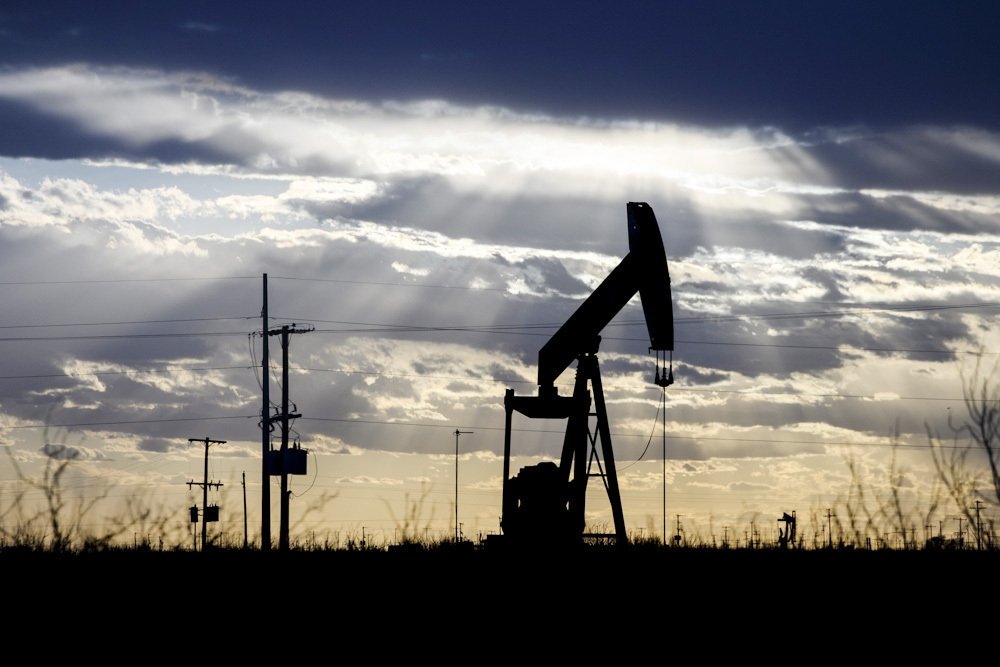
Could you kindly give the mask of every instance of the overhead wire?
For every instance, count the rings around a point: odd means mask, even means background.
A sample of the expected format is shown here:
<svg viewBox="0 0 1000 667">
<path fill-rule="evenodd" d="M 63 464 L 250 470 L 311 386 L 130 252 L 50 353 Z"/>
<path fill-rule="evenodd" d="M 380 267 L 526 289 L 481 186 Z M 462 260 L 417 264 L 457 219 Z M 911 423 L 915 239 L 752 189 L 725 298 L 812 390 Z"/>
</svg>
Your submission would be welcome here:
<svg viewBox="0 0 1000 667">
<path fill-rule="evenodd" d="M 775 445 L 850 446 L 895 447 L 910 449 L 928 449 L 931 445 L 913 445 L 896 442 L 825 441 L 815 440 L 733 437 L 690 435 L 665 436 L 672 440 L 685 440 L 719 442 L 751 442 Z M 234 415 L 176 418 L 155 418 L 132 420 L 113 420 L 86 422 L 21 424 L 5 426 L 6 429 L 20 429 L 59 428 L 180 422 L 208 421 L 217 420 L 259 419 L 259 415 Z M 301 420 L 338 423 L 414 427 L 423 428 L 456 428 L 455 424 L 446 424 L 348 418 L 310 417 L 302 416 Z M 564 434 L 564 430 L 546 429 L 512 428 L 512 432 L 551 434 Z M 504 427 L 500 427 L 472 424 L 458 425 L 458 427 L 488 431 L 505 431 Z M 611 436 L 628 438 L 643 437 L 642 433 L 612 432 Z M 946 448 L 961 448 L 965 445 L 948 446 L 942 443 L 934 446 Z"/>
</svg>

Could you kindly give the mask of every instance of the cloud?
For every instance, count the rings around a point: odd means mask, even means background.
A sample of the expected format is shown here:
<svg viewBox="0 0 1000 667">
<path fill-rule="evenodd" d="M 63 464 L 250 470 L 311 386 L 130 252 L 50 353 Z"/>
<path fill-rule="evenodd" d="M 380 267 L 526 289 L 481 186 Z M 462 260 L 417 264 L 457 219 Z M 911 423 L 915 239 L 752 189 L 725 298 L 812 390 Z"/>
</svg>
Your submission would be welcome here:
<svg viewBox="0 0 1000 667">
<path fill-rule="evenodd" d="M 164 453 L 169 451 L 176 446 L 175 442 L 166 438 L 142 438 L 136 447 L 141 451 Z"/>
<path fill-rule="evenodd" d="M 0 286 L 4 300 L 5 378 L 0 383 L 0 424 L 42 423 L 49 414 L 75 432 L 102 433 L 93 450 L 154 459 L 173 473 L 191 473 L 171 446 L 197 429 L 237 444 L 219 454 L 254 463 L 258 448 L 260 335 L 261 273 L 269 273 L 270 322 L 314 323 L 316 331 L 291 340 L 290 399 L 304 416 L 294 424 L 306 448 L 331 458 L 336 475 L 321 480 L 402 488 L 412 477 L 442 481 L 406 456 L 407 465 L 381 467 L 383 454 L 447 455 L 458 425 L 477 431 L 476 454 L 467 456 L 471 489 L 493 489 L 503 442 L 503 392 L 533 393 L 539 348 L 627 253 L 626 201 L 650 201 L 666 240 L 677 321 L 674 386 L 668 389 L 668 471 L 678 485 L 692 475 L 717 492 L 786 491 L 783 482 L 831 490 L 844 479 L 824 476 L 842 448 L 881 448 L 896 417 L 908 442 L 945 418 L 942 403 L 910 399 L 961 397 L 953 367 L 961 349 L 995 345 L 995 310 L 960 305 L 1000 301 L 999 240 L 994 224 L 1000 200 L 977 185 L 951 187 L 949 168 L 991 169 L 993 135 L 919 127 L 795 137 L 774 129 L 693 127 L 665 121 L 569 119 L 444 101 L 371 102 L 254 89 L 212 76 L 78 66 L 5 71 L 0 89 L 22 118 L 49 120 L 67 154 L 89 159 L 49 161 L 46 136 L 0 138 L 0 152 L 34 158 L 0 158 Z M 632 302 L 604 332 L 599 354 L 616 451 L 624 466 L 640 457 L 659 403 L 639 305 Z M 565 424 L 518 418 L 514 449 L 524 461 L 559 455 Z M 645 469 L 661 455 L 653 445 L 628 481 L 630 491 L 659 487 Z M 272 337 L 272 402 L 279 396 L 279 347 Z M 893 178 L 895 153 L 914 161 L 910 174 Z M 38 450 L 29 433 L 8 429 L 4 435 Z M 788 461 L 804 461 L 808 471 L 779 472 Z M 944 136 L 962 148 L 936 156 Z M 561 379 L 562 394 L 572 386 L 572 368 Z M 849 178 L 842 173 L 855 161 L 865 167 Z"/>
<path fill-rule="evenodd" d="M 363 475 L 354 477 L 341 477 L 334 480 L 338 484 L 366 485 L 375 486 L 398 486 L 403 484 L 403 480 L 392 478 L 377 478 Z"/>
<path fill-rule="evenodd" d="M 762 7 L 751 13 L 695 3 L 676 6 L 632 2 L 604 10 L 567 14 L 558 7 L 524 9 L 518 5 L 487 9 L 453 1 L 422 12 L 400 11 L 398 5 L 380 2 L 348 7 L 316 7 L 308 12 L 265 10 L 245 13 L 232 1 L 193 8 L 184 2 L 155 12 L 96 6 L 84 12 L 70 2 L 40 8 L 28 5 L 8 9 L 4 28 L 17 37 L 0 42 L 0 59 L 15 66 L 52 62 L 95 62 L 182 69 L 200 66 L 264 90 L 287 88 L 328 96 L 345 95 L 370 100 L 439 98 L 536 110 L 571 118 L 665 117 L 715 127 L 745 124 L 805 129 L 863 121 L 882 126 L 918 123 L 995 125 L 996 93 L 979 83 L 987 79 L 998 56 L 992 30 L 998 14 L 991 3 L 936 7 L 913 13 L 905 3 L 893 2 L 884 10 L 895 19 L 874 33 L 868 7 Z M 648 33 L 634 30 L 635 25 L 660 27 Z"/>
<path fill-rule="evenodd" d="M 772 486 L 765 484 L 746 482 L 732 482 L 725 487 L 730 491 L 739 493 L 740 492 L 764 492 L 773 490 Z"/>
<path fill-rule="evenodd" d="M 824 138 L 808 145 L 807 151 L 811 158 L 820 164 L 837 186 L 853 189 L 874 189 L 904 191 L 943 191 L 959 194 L 997 194 L 1000 180 L 1000 137 L 992 132 L 974 127 L 949 128 L 918 126 L 899 130 L 842 134 Z M 784 146 L 772 149 L 780 153 L 787 150 Z"/>
</svg>

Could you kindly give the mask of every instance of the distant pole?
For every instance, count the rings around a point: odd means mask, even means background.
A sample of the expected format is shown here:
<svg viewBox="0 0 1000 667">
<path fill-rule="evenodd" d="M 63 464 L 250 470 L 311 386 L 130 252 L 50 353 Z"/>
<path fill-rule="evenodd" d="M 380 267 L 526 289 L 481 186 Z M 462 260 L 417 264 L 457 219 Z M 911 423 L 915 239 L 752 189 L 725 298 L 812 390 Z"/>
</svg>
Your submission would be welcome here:
<svg viewBox="0 0 1000 667">
<path fill-rule="evenodd" d="M 205 551 L 207 543 L 207 491 L 209 486 L 214 486 L 218 488 L 224 485 L 220 482 L 209 482 L 208 475 L 208 464 L 209 448 L 211 444 L 224 444 L 228 441 L 220 440 L 213 440 L 207 437 L 202 439 L 194 438 L 189 438 L 188 442 L 197 442 L 204 443 L 205 450 L 204 455 L 204 481 L 200 484 L 193 482 L 188 482 L 189 488 L 194 485 L 198 485 L 202 487 L 203 491 L 201 543 L 202 551 Z"/>
<path fill-rule="evenodd" d="M 981 500 L 975 500 L 976 504 L 975 508 L 976 514 L 976 529 L 977 551 L 982 549 L 982 542 L 981 538 L 982 532 L 982 528 L 980 516 L 980 513 L 982 502 Z"/>
<path fill-rule="evenodd" d="M 832 511 L 829 507 L 827 511 L 828 527 L 828 544 L 831 550 L 833 546 L 832 537 Z"/>
<path fill-rule="evenodd" d="M 244 549 L 248 548 L 248 528 L 247 507 L 246 484 L 245 470 L 242 473 L 243 506 L 244 520 Z"/>
<path fill-rule="evenodd" d="M 461 531 L 459 521 L 458 487 L 459 436 L 462 434 L 470 434 L 475 432 L 469 431 L 463 431 L 456 429 L 454 433 L 455 435 L 455 543 L 459 541 Z"/>
<path fill-rule="evenodd" d="M 667 530 L 667 494 L 666 463 L 666 408 L 665 387 L 661 387 L 662 399 L 662 483 L 663 487 L 662 491 L 663 517 L 663 534 L 664 544 L 666 544 Z"/>
<path fill-rule="evenodd" d="M 262 444 L 262 458 L 261 462 L 262 474 L 261 501 L 261 547 L 262 551 L 269 551 L 271 544 L 270 491 L 270 436 L 271 430 L 269 384 L 269 347 L 268 343 L 269 335 L 268 297 L 267 274 L 263 273 L 262 343 L 262 359 L 261 364 L 263 403 L 261 416 Z"/>
</svg>

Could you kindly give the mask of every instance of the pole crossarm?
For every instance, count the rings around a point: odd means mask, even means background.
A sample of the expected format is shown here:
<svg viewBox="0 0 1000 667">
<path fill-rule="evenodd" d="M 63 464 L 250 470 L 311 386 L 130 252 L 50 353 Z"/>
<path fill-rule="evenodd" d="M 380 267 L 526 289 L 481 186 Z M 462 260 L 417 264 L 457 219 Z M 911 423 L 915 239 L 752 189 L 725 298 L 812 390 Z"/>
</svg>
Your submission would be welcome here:
<svg viewBox="0 0 1000 667">
<path fill-rule="evenodd" d="M 189 490 L 194 486 L 198 486 L 202 488 L 203 492 L 202 515 L 202 551 L 205 551 L 207 544 L 207 495 L 209 487 L 213 487 L 217 489 L 224 485 L 222 482 L 210 482 L 208 476 L 208 459 L 210 446 L 214 444 L 226 444 L 226 440 L 218 440 L 207 437 L 203 438 L 187 438 L 190 443 L 199 443 L 204 444 L 204 477 L 202 482 L 188 481 Z"/>
</svg>

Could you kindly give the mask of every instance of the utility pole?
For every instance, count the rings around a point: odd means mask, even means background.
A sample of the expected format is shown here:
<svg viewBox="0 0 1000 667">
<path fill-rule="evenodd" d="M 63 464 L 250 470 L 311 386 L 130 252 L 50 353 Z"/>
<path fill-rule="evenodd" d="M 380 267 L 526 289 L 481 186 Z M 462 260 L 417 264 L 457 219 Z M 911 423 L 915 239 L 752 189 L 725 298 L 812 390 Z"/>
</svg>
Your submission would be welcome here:
<svg viewBox="0 0 1000 667">
<path fill-rule="evenodd" d="M 262 451 L 261 524 L 261 551 L 267 551 L 271 549 L 270 491 L 270 440 L 271 428 L 269 382 L 269 354 L 268 337 L 269 327 L 267 274 L 263 273 L 262 343 L 262 359 L 261 363 L 262 397 L 261 427 L 262 435 Z"/>
<path fill-rule="evenodd" d="M 196 485 L 202 487 L 203 491 L 201 541 L 202 551 L 205 552 L 207 541 L 207 492 L 210 485 L 217 489 L 224 485 L 220 482 L 209 482 L 208 475 L 208 458 L 210 445 L 215 444 L 224 444 L 228 441 L 218 440 L 213 440 L 206 437 L 202 439 L 194 438 L 188 438 L 188 442 L 197 442 L 204 443 L 205 450 L 204 455 L 204 479 L 202 483 L 191 481 L 188 482 L 189 489 Z"/>
<path fill-rule="evenodd" d="M 829 507 L 827 511 L 828 527 L 828 537 L 829 543 L 828 541 L 829 548 L 833 549 L 832 532 L 832 511 Z"/>
<path fill-rule="evenodd" d="M 458 543 L 460 539 L 461 527 L 459 523 L 458 496 L 458 467 L 459 445 L 459 436 L 462 434 L 472 434 L 472 431 L 463 431 L 456 429 L 454 433 L 455 437 L 455 542 Z"/>
<path fill-rule="evenodd" d="M 661 389 L 662 430 L 662 475 L 663 533 L 664 544 L 666 544 L 667 530 L 667 489 L 666 460 L 667 456 L 666 447 L 666 402 L 665 385 Z"/>
<path fill-rule="evenodd" d="M 242 471 L 242 478 L 243 502 L 244 524 L 244 549 L 248 548 L 248 530 L 247 507 L 246 484 L 246 480 L 245 471 Z"/>
<path fill-rule="evenodd" d="M 289 424 L 290 419 L 301 417 L 301 414 L 290 414 L 289 409 L 289 379 L 288 352 L 290 335 L 300 333 L 307 333 L 313 331 L 313 327 L 304 327 L 300 328 L 294 324 L 282 326 L 278 329 L 268 331 L 268 335 L 280 335 L 282 351 L 282 397 L 281 414 L 276 417 L 281 423 L 281 438 L 280 459 L 281 463 L 280 484 L 280 509 L 279 550 L 287 551 L 289 547 L 289 501 L 287 460 L 288 456 Z"/>
<path fill-rule="evenodd" d="M 982 500 L 976 500 L 975 513 L 976 511 L 976 529 L 977 551 L 982 549 L 982 541 L 981 537 L 982 533 L 982 528 L 980 516 L 980 512 L 982 504 Z"/>
<path fill-rule="evenodd" d="M 958 540 L 959 548 L 964 548 L 964 536 L 963 532 L 962 525 L 964 519 L 962 517 L 958 517 L 959 526 L 958 535 Z"/>
</svg>

